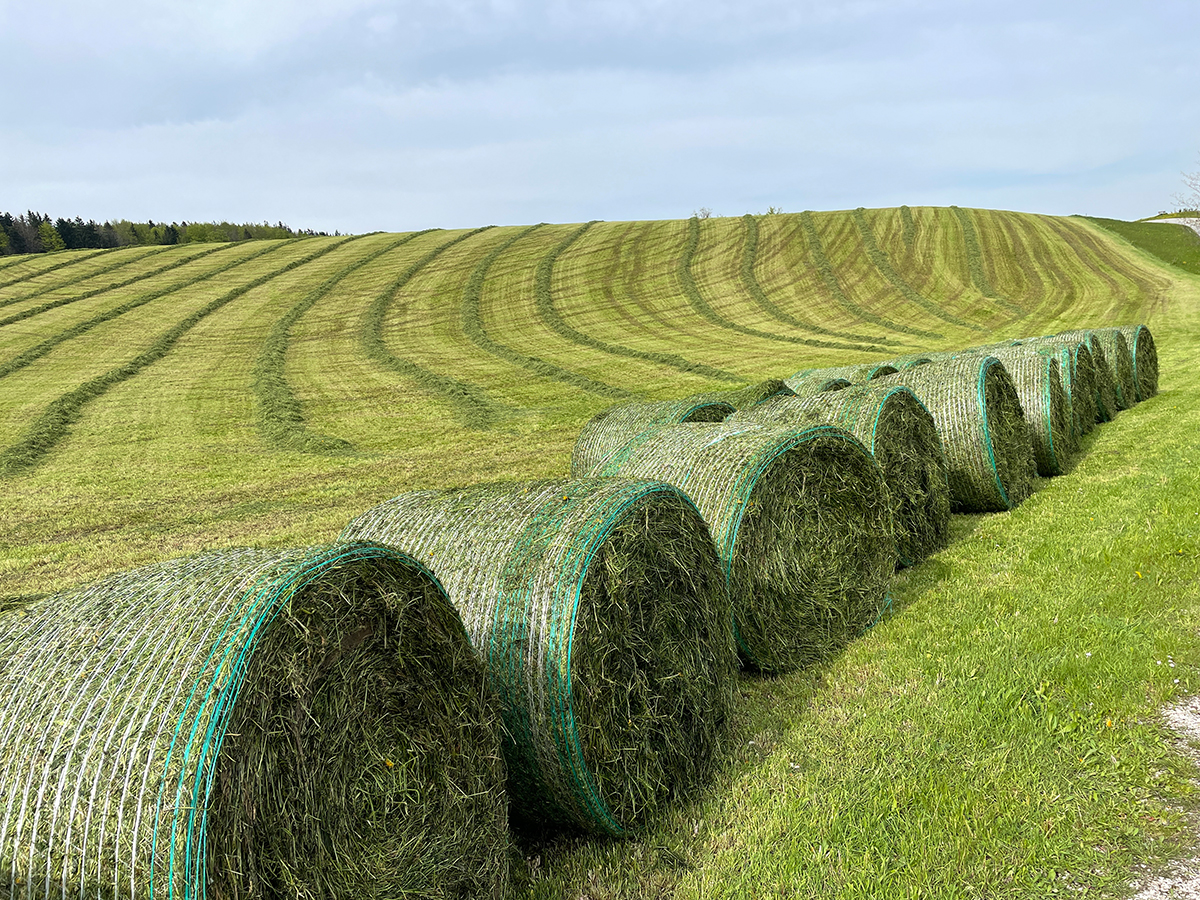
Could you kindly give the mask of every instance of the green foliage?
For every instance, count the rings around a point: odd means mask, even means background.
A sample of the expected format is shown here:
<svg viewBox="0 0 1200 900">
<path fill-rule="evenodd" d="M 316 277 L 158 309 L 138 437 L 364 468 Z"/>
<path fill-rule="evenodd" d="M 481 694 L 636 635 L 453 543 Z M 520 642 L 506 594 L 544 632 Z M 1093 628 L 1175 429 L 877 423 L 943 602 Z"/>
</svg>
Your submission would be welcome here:
<svg viewBox="0 0 1200 900">
<path fill-rule="evenodd" d="M 1193 274 L 1200 274 L 1200 235 L 1188 226 L 1156 222 L 1130 222 L 1098 217 L 1084 217 L 1089 221 L 1119 236 L 1140 249 L 1173 266 Z"/>
<path fill-rule="evenodd" d="M 49 221 L 44 221 L 38 227 L 38 235 L 41 242 L 43 252 L 51 252 L 66 249 L 66 246 L 58 232 Z"/>
</svg>

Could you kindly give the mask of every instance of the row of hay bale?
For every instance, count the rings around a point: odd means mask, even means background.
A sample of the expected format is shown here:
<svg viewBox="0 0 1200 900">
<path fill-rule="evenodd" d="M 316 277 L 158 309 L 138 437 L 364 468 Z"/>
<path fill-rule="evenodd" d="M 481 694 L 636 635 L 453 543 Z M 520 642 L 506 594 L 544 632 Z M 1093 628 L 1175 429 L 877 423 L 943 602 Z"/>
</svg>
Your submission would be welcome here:
<svg viewBox="0 0 1200 900">
<path fill-rule="evenodd" d="M 944 547 L 950 510 L 1008 509 L 1030 493 L 1035 475 L 1061 473 L 1086 427 L 1157 390 L 1157 361 L 1149 331 L 1136 325 L 801 374 L 728 394 L 612 408 L 586 424 L 576 444 L 569 479 L 405 493 L 353 519 L 333 545 L 293 551 L 230 551 L 142 568 L 5 613 L 0 626 L 0 878 L 13 897 L 166 897 L 503 896 L 509 863 L 509 825 L 620 836 L 709 778 L 724 756 L 738 664 L 773 673 L 825 657 L 875 622 L 885 608 L 891 574 Z"/>
</svg>

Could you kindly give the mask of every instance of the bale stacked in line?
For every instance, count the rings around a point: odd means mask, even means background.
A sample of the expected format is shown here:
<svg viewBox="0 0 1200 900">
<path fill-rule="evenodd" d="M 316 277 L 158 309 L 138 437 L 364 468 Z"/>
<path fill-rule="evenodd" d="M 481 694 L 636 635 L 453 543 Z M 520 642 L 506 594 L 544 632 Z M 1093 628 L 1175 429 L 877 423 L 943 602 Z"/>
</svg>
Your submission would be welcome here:
<svg viewBox="0 0 1200 900">
<path fill-rule="evenodd" d="M 730 405 L 736 410 L 748 408 L 767 401 L 776 396 L 795 396 L 794 392 L 783 380 L 775 378 L 766 380 L 742 389 L 725 391 L 710 392 L 690 397 L 686 399 L 697 404 L 702 403 L 715 404 L 722 403 Z M 701 419 L 690 419 L 687 421 L 701 421 Z M 712 421 L 715 419 L 706 419 L 703 421 Z"/>
<path fill-rule="evenodd" d="M 1094 364 L 1086 344 L 1077 340 L 1061 340 L 1051 336 L 1027 340 L 1022 346 L 1043 354 L 1056 357 L 1060 364 L 1060 377 L 1071 413 L 1076 446 L 1082 437 L 1093 429 L 1097 421 Z"/>
<path fill-rule="evenodd" d="M 228 551 L 146 567 L 55 597 L 6 618 L 0 661 L 0 865 L 10 897 L 193 897 L 504 896 L 509 844 L 497 715 L 460 619 L 428 570 L 384 546 L 359 544 L 297 551 Z"/>
<path fill-rule="evenodd" d="M 1145 325 L 1139 324 L 1130 326 L 1123 326 L 1119 329 L 1125 337 L 1131 355 L 1132 371 L 1136 389 L 1136 397 L 1139 402 L 1157 394 L 1159 373 L 1157 352 L 1152 334 Z"/>
<path fill-rule="evenodd" d="M 789 381 L 789 386 L 793 396 L 805 397 L 840 391 L 851 386 L 851 381 L 841 377 L 828 377 L 822 373 L 817 373 L 811 376 L 804 375 L 792 377 Z"/>
<path fill-rule="evenodd" d="M 625 403 L 613 406 L 594 416 L 582 429 L 574 450 L 574 455 L 584 460 L 586 469 L 594 468 L 636 436 L 671 425 L 722 421 L 736 409 L 733 405 L 722 399 L 713 399 L 710 394 L 681 400 Z"/>
<path fill-rule="evenodd" d="M 351 521 L 342 538 L 369 538 L 395 545 L 433 566 L 460 611 L 500 703 L 507 734 L 504 743 L 514 821 L 527 829 L 554 826 L 616 836 L 641 823 L 660 806 L 680 800 L 709 775 L 720 754 L 729 719 L 736 664 L 724 578 L 707 528 L 691 501 L 673 486 L 643 480 L 591 479 L 491 485 L 403 494 Z"/>
<path fill-rule="evenodd" d="M 879 464 L 891 496 L 900 564 L 910 566 L 947 545 L 950 510 L 950 494 L 944 450 L 931 415 L 908 387 L 868 383 L 835 393 L 795 399 L 782 398 L 733 415 L 726 421 L 731 424 L 746 421 L 793 427 L 823 423 L 843 428 L 861 441 Z"/>
<path fill-rule="evenodd" d="M 897 371 L 901 371 L 929 363 L 934 361 L 933 356 L 921 354 L 899 357 L 888 360 L 881 364 L 877 364 Z"/>
<path fill-rule="evenodd" d="M 997 358 L 965 356 L 958 359 L 927 364 L 884 379 L 884 384 L 900 384 L 910 388 L 934 417 L 947 459 L 952 502 L 957 509 L 977 512 L 1010 510 L 1021 502 L 1031 493 L 1035 469 L 1032 449 L 1019 398 L 1009 374 Z"/>
<path fill-rule="evenodd" d="M 1115 380 L 1114 370 L 1097 335 L 1089 329 L 1058 333 L 1054 338 L 1061 339 L 1078 340 L 1086 345 L 1091 356 L 1096 413 L 1096 421 L 1100 423 L 1111 421 L 1117 411 Z"/>
<path fill-rule="evenodd" d="M 1092 331 L 1104 350 L 1105 356 L 1112 372 L 1116 403 L 1116 408 L 1121 410 L 1130 408 L 1137 403 L 1137 388 L 1133 373 L 1133 364 L 1132 355 L 1124 334 L 1118 328 L 1099 328 Z"/>
<path fill-rule="evenodd" d="M 838 379 L 843 379 L 853 384 L 864 382 L 895 373 L 897 368 L 885 363 L 872 363 L 865 365 L 820 368 L 801 370 L 786 380 L 786 384 L 798 394 L 815 393 L 813 389 L 804 387 L 806 383 L 821 382 L 828 382 Z"/>
<path fill-rule="evenodd" d="M 780 671 L 826 656 L 878 618 L 897 559 L 889 499 L 879 466 L 858 440 L 843 430 L 824 425 L 801 429 L 721 424 L 671 427 L 633 440 L 593 475 L 652 478 L 671 483 L 692 497 L 711 530 L 726 571 L 738 648 L 747 664 L 763 671 Z M 573 473 L 582 474 L 583 459 L 572 460 Z"/>
<path fill-rule="evenodd" d="M 1054 356 L 1037 352 L 1036 348 L 1014 347 L 1005 350 L 995 350 L 983 355 L 991 355 L 1001 360 L 1012 379 L 1017 392 L 1028 428 L 1038 474 L 1045 476 L 1062 475 L 1070 458 L 1076 452 L 1075 431 L 1067 396 L 1061 382 L 1059 361 Z"/>
</svg>

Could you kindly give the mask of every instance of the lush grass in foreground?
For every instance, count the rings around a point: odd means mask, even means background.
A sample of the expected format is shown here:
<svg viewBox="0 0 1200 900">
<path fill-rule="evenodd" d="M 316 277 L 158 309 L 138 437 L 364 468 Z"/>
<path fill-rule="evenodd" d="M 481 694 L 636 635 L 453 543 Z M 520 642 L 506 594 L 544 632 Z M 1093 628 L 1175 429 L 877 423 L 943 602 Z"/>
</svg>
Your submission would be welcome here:
<svg viewBox="0 0 1200 900">
<path fill-rule="evenodd" d="M 1188 226 L 1167 222 L 1128 222 L 1104 218 L 1088 217 L 1091 221 L 1129 241 L 1133 245 L 1173 265 L 1193 274 L 1200 274 L 1200 235 Z"/>
</svg>

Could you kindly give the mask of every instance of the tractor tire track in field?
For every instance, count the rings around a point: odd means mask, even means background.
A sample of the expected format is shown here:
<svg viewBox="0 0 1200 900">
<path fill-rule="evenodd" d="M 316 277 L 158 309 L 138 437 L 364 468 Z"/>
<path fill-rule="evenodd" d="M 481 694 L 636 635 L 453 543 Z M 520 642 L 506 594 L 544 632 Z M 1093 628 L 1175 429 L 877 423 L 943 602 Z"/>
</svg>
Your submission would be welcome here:
<svg viewBox="0 0 1200 900">
<path fill-rule="evenodd" d="M 860 236 L 868 256 L 874 266 L 901 295 L 906 300 L 945 322 L 960 327 L 986 333 L 986 328 L 969 322 L 943 310 L 937 303 L 921 295 L 895 270 L 887 256 L 880 248 L 870 224 L 866 219 L 864 207 L 859 207 L 852 212 L 851 216 Z M 939 333 L 933 337 L 943 337 Z"/>
<path fill-rule="evenodd" d="M 836 349 L 866 349 L 861 344 L 869 344 L 877 339 L 867 336 L 831 330 L 793 317 L 768 298 L 754 273 L 757 257 L 759 234 L 758 219 L 751 213 L 742 217 L 746 227 L 740 273 L 742 282 L 755 304 L 774 319 L 795 328 L 859 343 L 845 343 L 822 341 L 814 339 L 808 341 L 808 345 Z"/>
<path fill-rule="evenodd" d="M 846 296 L 826 254 L 810 210 L 800 213 L 800 220 L 815 266 L 829 294 L 839 306 L 859 318 L 894 332 L 927 338 L 941 337 L 934 333 L 904 326 L 870 312 L 852 301 Z"/>
<path fill-rule="evenodd" d="M 58 271 L 94 259 L 100 256 L 110 254 L 130 248 L 124 247 L 118 247 L 98 251 L 100 252 L 75 257 L 39 270 L 16 277 L 0 283 L 0 291 L 22 282 L 31 280 L 45 274 Z M 91 273 L 78 280 L 110 270 L 126 263 L 122 262 L 96 273 Z M 140 259 L 152 254 L 148 253 L 138 258 Z"/>
<path fill-rule="evenodd" d="M 229 250 L 237 246 L 231 243 L 222 245 L 185 258 L 175 260 L 154 270 L 134 276 L 124 281 L 86 291 L 83 293 L 52 301 L 20 312 L 0 320 L 0 327 L 31 318 L 44 312 L 103 294 L 107 292 L 117 290 L 181 267 L 195 260 L 202 259 L 213 254 Z M 68 282 L 64 285 L 59 285 L 38 293 L 42 294 L 57 290 L 76 282 Z M 34 293 L 19 300 L 32 299 L 38 295 Z M 13 300 L 0 303 L 0 306 L 8 305 Z"/>
<path fill-rule="evenodd" d="M 598 350 L 612 355 L 643 360 L 674 368 L 686 373 L 732 382 L 743 382 L 743 378 L 733 373 L 700 363 L 690 361 L 676 354 L 645 351 L 606 342 L 573 328 L 562 317 L 554 306 L 552 283 L 553 268 L 558 258 L 597 221 L 592 221 L 581 226 L 545 255 L 538 265 L 535 277 L 535 298 L 539 317 L 545 325 L 572 343 Z"/>
<path fill-rule="evenodd" d="M 686 242 L 677 269 L 677 273 L 684 295 L 695 312 L 708 321 L 720 327 L 750 336 L 787 343 L 830 348 L 862 350 L 874 352 L 886 352 L 878 346 L 872 346 L 819 342 L 812 339 L 778 334 L 747 327 L 726 318 L 714 310 L 700 292 L 692 272 L 692 262 L 698 249 L 700 228 L 698 216 L 689 220 Z"/>
<path fill-rule="evenodd" d="M 991 283 L 985 271 L 982 252 L 975 226 L 966 210 L 954 205 L 950 207 L 959 223 L 965 244 L 968 268 L 972 284 L 983 297 L 994 301 L 1011 313 L 1013 322 L 1022 318 L 1028 314 L 1026 310 L 999 293 Z"/>
<path fill-rule="evenodd" d="M 545 224 L 540 223 L 525 228 L 496 247 L 481 260 L 472 273 L 463 292 L 461 311 L 463 331 L 477 345 L 491 355 L 550 379 L 569 384 L 589 393 L 616 398 L 627 398 L 636 396 L 633 392 L 597 381 L 539 358 L 523 354 L 491 338 L 487 333 L 482 320 L 482 293 L 487 271 L 494 262 L 515 243 Z"/>
<path fill-rule="evenodd" d="M 330 455 L 351 453 L 356 450 L 352 444 L 344 440 L 315 433 L 307 429 L 301 402 L 287 381 L 285 369 L 286 357 L 293 329 L 303 315 L 347 277 L 387 253 L 433 230 L 428 229 L 403 236 L 339 269 L 302 297 L 276 323 L 264 341 L 254 368 L 253 389 L 255 393 L 259 431 L 264 440 L 273 448 Z M 348 240 L 338 246 L 346 246 Z"/>
<path fill-rule="evenodd" d="M 13 475 L 33 468 L 59 443 L 69 435 L 70 428 L 81 416 L 86 405 L 106 393 L 109 389 L 130 379 L 165 356 L 191 329 L 204 319 L 240 297 L 282 275 L 319 258 L 343 245 L 344 241 L 329 244 L 300 259 L 295 260 L 213 300 L 159 336 L 155 343 L 133 359 L 83 384 L 52 401 L 26 430 L 24 438 L 0 452 L 0 476 Z"/>
<path fill-rule="evenodd" d="M 5 377 L 39 359 L 64 342 L 79 336 L 99 325 L 112 320 L 152 301 L 225 273 L 243 264 L 274 252 L 291 243 L 286 244 L 276 244 L 259 249 L 254 252 L 195 278 L 181 285 L 168 286 L 134 298 L 82 322 L 76 323 L 12 358 L 0 364 L 0 378 Z"/>
<path fill-rule="evenodd" d="M 417 274 L 445 251 L 495 226 L 484 226 L 461 235 L 433 249 L 411 265 L 379 294 L 371 304 L 364 318 L 361 334 L 361 339 L 367 356 L 381 366 L 415 382 L 423 390 L 439 396 L 451 404 L 460 423 L 465 427 L 477 430 L 488 430 L 493 427 L 507 408 L 491 400 L 483 389 L 472 383 L 431 371 L 408 359 L 396 356 L 387 347 L 383 337 L 383 324 L 387 314 L 398 295 Z"/>
</svg>

